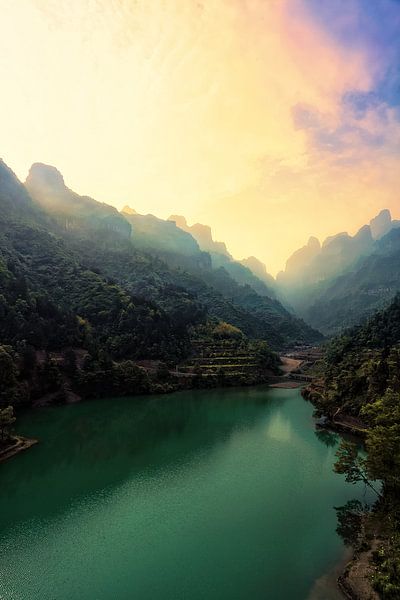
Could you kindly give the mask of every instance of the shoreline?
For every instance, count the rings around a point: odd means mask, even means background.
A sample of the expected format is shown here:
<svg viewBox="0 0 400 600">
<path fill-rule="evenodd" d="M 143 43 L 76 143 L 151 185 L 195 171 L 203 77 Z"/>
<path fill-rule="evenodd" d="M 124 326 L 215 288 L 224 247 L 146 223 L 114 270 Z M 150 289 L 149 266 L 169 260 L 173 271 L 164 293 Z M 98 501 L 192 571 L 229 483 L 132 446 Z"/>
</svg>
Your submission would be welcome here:
<svg viewBox="0 0 400 600">
<path fill-rule="evenodd" d="M 346 566 L 342 573 L 337 580 L 338 585 L 344 597 L 348 600 L 379 600 L 380 596 L 375 591 L 372 586 L 370 580 L 370 576 L 374 573 L 374 568 L 370 560 L 373 553 L 379 547 L 380 539 L 374 539 L 367 550 L 361 551 L 353 550 L 353 556 Z"/>
<path fill-rule="evenodd" d="M 307 599 L 308 600 L 345 600 L 346 596 L 344 595 L 339 582 L 340 578 L 347 567 L 352 558 L 352 548 L 344 547 L 341 558 L 328 570 L 319 577 L 315 581 Z"/>
<path fill-rule="evenodd" d="M 361 552 L 344 546 L 342 557 L 326 572 L 319 577 L 314 583 L 306 600 L 379 600 L 379 597 L 372 587 L 369 576 L 373 573 L 373 567 L 370 562 L 370 558 L 373 552 L 379 544 L 379 540 L 375 539 L 367 550 Z M 37 444 L 39 440 L 32 438 L 27 438 L 17 435 L 12 438 L 14 443 L 0 451 L 0 464 L 7 461 L 21 452 L 28 449 Z M 290 389 L 304 387 L 304 383 L 296 382 L 289 380 L 265 385 L 269 388 L 275 388 Z M 328 427 L 321 428 L 342 433 L 346 431 L 338 427 L 336 423 L 330 423 Z M 361 438 L 360 431 L 354 433 Z M 257 386 L 261 384 L 253 384 L 249 387 Z M 218 386 L 223 390 L 225 386 Z"/>
<path fill-rule="evenodd" d="M 372 554 L 379 546 L 380 540 L 375 537 L 372 541 L 368 542 L 368 548 L 364 550 L 353 548 L 346 564 L 341 564 L 340 572 L 336 580 L 337 587 L 340 591 L 343 598 L 347 600 L 379 600 L 380 597 L 373 588 L 370 577 L 374 571 L 374 567 L 371 561 Z M 366 428 L 357 423 L 349 415 L 342 415 L 341 420 L 333 419 L 328 417 L 326 422 L 317 426 L 317 429 L 331 431 L 340 435 L 348 434 L 363 442 L 367 432 Z M 303 395 L 304 400 L 308 401 L 318 410 L 318 405 L 313 401 L 312 390 L 305 388 Z M 366 541 L 364 531 L 363 540 Z M 367 517 L 368 513 L 363 513 Z"/>
<path fill-rule="evenodd" d="M 38 439 L 33 439 L 27 438 L 20 436 L 16 436 L 12 439 L 16 442 L 11 446 L 9 446 L 0 451 L 0 463 L 4 462 L 15 456 L 21 452 L 26 450 L 38 443 Z"/>
</svg>

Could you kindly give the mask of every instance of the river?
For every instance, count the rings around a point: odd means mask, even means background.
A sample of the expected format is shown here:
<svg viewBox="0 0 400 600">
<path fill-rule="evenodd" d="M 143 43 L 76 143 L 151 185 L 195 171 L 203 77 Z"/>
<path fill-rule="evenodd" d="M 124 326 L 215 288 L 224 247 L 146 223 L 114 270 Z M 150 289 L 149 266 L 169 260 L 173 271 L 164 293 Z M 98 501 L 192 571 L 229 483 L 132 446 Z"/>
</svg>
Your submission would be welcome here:
<svg viewBox="0 0 400 600">
<path fill-rule="evenodd" d="M 303 401 L 298 389 L 272 389 L 262 386 L 253 388 L 183 392 L 162 396 L 99 400 L 26 412 L 19 420 L 19 432 L 41 439 L 39 444 L 0 466 L 0 599 L 5 600 L 334 600 L 340 598 L 326 575 L 343 556 L 344 547 L 336 532 L 335 508 L 354 498 L 364 499 L 364 487 L 346 484 L 343 477 L 332 473 L 336 436 L 322 440 L 315 432 L 311 405 Z"/>
</svg>

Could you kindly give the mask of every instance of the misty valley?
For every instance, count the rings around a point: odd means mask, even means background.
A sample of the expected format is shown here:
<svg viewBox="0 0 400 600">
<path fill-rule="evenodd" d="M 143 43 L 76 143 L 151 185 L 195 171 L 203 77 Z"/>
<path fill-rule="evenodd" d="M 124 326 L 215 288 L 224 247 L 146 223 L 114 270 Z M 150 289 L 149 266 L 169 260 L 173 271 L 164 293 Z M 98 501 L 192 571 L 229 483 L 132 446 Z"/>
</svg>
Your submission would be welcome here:
<svg viewBox="0 0 400 600">
<path fill-rule="evenodd" d="M 400 600 L 400 0 L 0 0 L 0 600 Z"/>
</svg>

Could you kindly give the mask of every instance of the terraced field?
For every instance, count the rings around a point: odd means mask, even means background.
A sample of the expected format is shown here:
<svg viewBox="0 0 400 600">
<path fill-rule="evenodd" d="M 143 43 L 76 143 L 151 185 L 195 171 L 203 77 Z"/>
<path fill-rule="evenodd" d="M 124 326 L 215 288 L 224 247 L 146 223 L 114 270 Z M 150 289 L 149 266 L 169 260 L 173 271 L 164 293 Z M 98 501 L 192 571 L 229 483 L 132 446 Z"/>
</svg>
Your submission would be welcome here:
<svg viewBox="0 0 400 600">
<path fill-rule="evenodd" d="M 218 382 L 235 383 L 240 384 L 257 382 L 266 380 L 270 373 L 265 370 L 257 354 L 248 342 L 244 341 L 225 340 L 216 342 L 204 341 L 195 341 L 193 344 L 195 351 L 192 357 L 179 367 L 179 371 L 189 374 L 213 381 Z"/>
</svg>

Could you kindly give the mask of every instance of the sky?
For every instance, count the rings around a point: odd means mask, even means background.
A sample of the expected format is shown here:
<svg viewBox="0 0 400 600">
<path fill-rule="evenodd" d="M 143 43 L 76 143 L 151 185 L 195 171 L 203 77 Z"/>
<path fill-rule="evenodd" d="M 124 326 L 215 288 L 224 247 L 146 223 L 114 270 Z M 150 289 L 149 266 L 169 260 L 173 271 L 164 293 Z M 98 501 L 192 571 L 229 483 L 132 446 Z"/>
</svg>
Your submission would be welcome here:
<svg viewBox="0 0 400 600">
<path fill-rule="evenodd" d="M 390 208 L 394 217 L 400 218 L 400 0 L 68 0 L 0 0 L 0 155 L 23 181 L 33 161 L 56 165 L 70 188 L 120 208 L 127 203 L 139 212 L 166 218 L 171 214 L 184 214 L 190 224 L 197 221 L 211 225 L 216 239 L 225 241 L 234 257 L 258 256 L 273 274 L 284 267 L 287 257 L 312 235 L 322 238 L 341 231 L 354 232 L 383 208 Z"/>
</svg>

